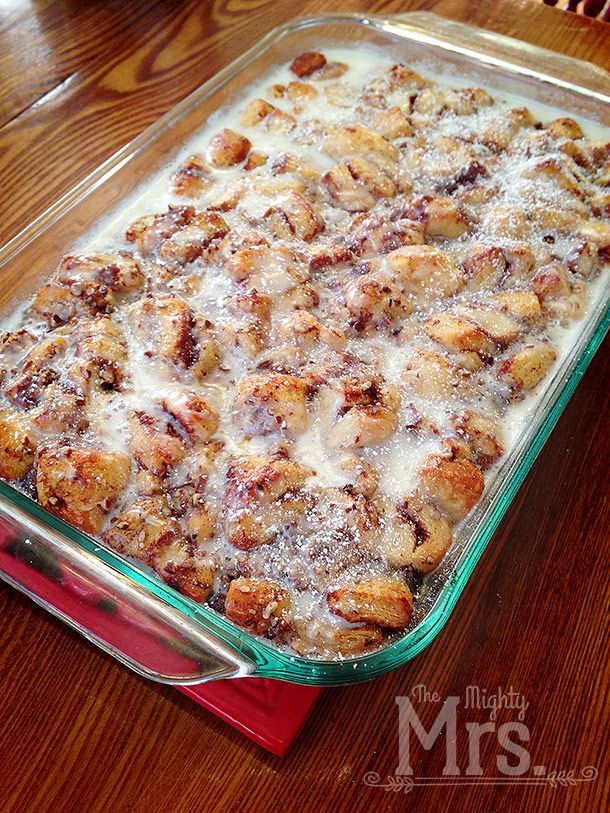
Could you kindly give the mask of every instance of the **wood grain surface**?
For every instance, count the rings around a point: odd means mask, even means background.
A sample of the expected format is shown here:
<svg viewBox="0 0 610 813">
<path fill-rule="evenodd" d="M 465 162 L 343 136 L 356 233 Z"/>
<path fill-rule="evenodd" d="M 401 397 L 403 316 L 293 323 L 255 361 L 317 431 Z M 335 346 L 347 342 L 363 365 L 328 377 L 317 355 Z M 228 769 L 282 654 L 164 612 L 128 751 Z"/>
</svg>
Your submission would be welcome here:
<svg viewBox="0 0 610 813">
<path fill-rule="evenodd" d="M 446 627 L 427 650 L 407 666 L 371 683 L 327 691 L 293 751 L 282 760 L 269 755 L 171 689 L 142 681 L 15 592 L 0 585 L 0 810 L 8 811 L 368 811 L 372 810 L 463 811 L 593 811 L 609 809 L 609 569 L 608 442 L 610 342 L 604 343 L 483 558 Z M 213 3 L 124 0 L 17 0 L 0 5 L 0 244 L 11 237 L 78 180 L 276 24 L 298 14 L 330 10 L 399 11 L 425 9 L 527 40 L 608 67 L 610 26 L 523 0 L 445 0 L 422 2 L 308 2 L 227 0 Z M 549 772 L 596 766 L 598 779 L 554 788 L 551 782 L 499 786 L 483 784 L 416 786 L 408 795 L 365 786 L 363 776 L 373 770 L 385 779 L 398 765 L 398 708 L 394 701 L 420 683 L 444 698 L 465 695 L 468 685 L 478 685 L 490 695 L 511 688 L 526 699 L 531 761 Z M 441 777 L 446 755 L 441 740 L 428 752 L 413 741 L 412 762 L 416 777 Z M 458 713 L 458 760 L 463 772 L 468 762 L 466 723 L 488 721 L 490 710 L 472 709 Z M 497 775 L 495 756 L 505 753 L 494 734 L 481 737 L 480 762 L 486 776 Z M 413 701 L 427 727 L 431 725 L 439 705 Z M 497 725 L 518 718 L 514 708 L 499 713 Z"/>
</svg>

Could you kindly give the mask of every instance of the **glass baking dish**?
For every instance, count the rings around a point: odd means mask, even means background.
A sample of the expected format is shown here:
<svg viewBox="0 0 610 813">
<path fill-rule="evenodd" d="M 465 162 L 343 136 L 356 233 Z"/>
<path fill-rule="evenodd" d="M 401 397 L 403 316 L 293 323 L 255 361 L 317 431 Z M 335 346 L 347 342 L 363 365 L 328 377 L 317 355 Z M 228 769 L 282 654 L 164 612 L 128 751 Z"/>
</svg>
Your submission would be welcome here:
<svg viewBox="0 0 610 813">
<path fill-rule="evenodd" d="M 255 675 L 306 684 L 333 685 L 369 679 L 400 666 L 428 645 L 444 625 L 478 560 L 599 345 L 610 323 L 608 287 L 582 324 L 579 338 L 545 389 L 533 420 L 495 474 L 475 512 L 468 518 L 440 569 L 427 578 L 410 628 L 382 649 L 356 658 L 330 662 L 305 659 L 248 634 L 211 609 L 187 599 L 156 578 L 54 516 L 27 497 L 0 480 L 0 577 L 82 632 L 88 638 L 139 673 L 162 682 L 178 684 L 200 683 L 211 679 Z M 0 250 L 0 312 L 29 297 L 63 254 L 130 192 L 172 159 L 186 141 L 211 114 L 278 63 L 284 63 L 305 50 L 323 49 L 325 43 L 357 45 L 364 43 L 380 44 L 395 58 L 410 63 L 424 63 L 498 91 L 514 91 L 534 102 L 544 102 L 610 127 L 610 75 L 603 69 L 514 40 L 421 12 L 390 16 L 332 15 L 299 19 L 277 28 L 111 158 Z"/>
</svg>

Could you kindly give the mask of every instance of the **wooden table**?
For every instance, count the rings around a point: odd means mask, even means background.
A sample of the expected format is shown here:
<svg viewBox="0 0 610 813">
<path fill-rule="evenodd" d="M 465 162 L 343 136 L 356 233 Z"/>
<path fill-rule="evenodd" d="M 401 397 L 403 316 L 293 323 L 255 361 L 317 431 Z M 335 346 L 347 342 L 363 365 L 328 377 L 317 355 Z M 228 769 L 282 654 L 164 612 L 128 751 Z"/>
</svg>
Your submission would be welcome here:
<svg viewBox="0 0 610 813">
<path fill-rule="evenodd" d="M 608 454 L 608 342 L 598 354 L 465 591 L 454 614 L 433 644 L 411 664 L 374 682 L 327 691 L 293 752 L 283 760 L 270 756 L 170 688 L 153 685 L 133 675 L 13 591 L 0 586 L 0 808 L 7 811 L 371 810 L 416 809 L 420 811 L 595 811 L 608 805 Z M 0 242 L 14 234 L 55 198 L 275 24 L 305 11 L 358 10 L 361 2 L 159 2 L 155 0 L 38 0 L 0 4 Z M 490 695 L 511 688 L 526 698 L 532 765 L 544 765 L 547 772 L 596 766 L 598 779 L 557 788 L 550 781 L 504 786 L 475 783 L 416 787 L 407 795 L 365 786 L 363 776 L 373 770 L 384 779 L 398 766 L 398 697 L 420 683 L 444 698 L 465 695 L 467 686 L 477 684 Z M 447 0 L 402 3 L 368 1 L 367 10 L 388 12 L 424 8 L 605 65 L 610 62 L 610 27 L 523 0 Z M 428 751 L 413 744 L 412 763 L 417 778 L 441 776 L 445 758 L 442 741 Z M 465 723 L 486 721 L 489 712 L 473 709 L 458 716 L 458 761 L 463 771 L 468 761 Z M 496 775 L 495 756 L 504 752 L 494 734 L 481 739 L 481 763 L 486 776 Z M 427 727 L 431 725 L 439 704 L 413 701 Z M 497 722 L 516 721 L 516 709 L 501 711 Z"/>
</svg>

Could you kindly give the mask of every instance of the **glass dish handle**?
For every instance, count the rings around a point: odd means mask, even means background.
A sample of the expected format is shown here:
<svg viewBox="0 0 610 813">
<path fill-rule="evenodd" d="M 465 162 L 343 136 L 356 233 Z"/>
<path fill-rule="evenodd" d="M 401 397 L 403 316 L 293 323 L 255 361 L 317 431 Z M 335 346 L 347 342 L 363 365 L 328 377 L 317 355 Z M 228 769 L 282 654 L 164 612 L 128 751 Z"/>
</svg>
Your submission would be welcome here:
<svg viewBox="0 0 610 813">
<path fill-rule="evenodd" d="M 144 677 L 167 684 L 196 684 L 216 679 L 247 676 L 254 671 L 254 664 L 179 610 L 170 606 L 77 545 L 59 531 L 0 498 L 0 578 L 70 625 L 102 649 Z"/>
<path fill-rule="evenodd" d="M 515 66 L 519 66 L 524 76 L 534 76 L 543 82 L 546 76 L 552 79 L 553 84 L 572 89 L 580 85 L 596 93 L 607 103 L 610 89 L 610 73 L 600 66 L 504 35 L 441 17 L 431 12 L 416 11 L 393 14 L 383 17 L 383 24 L 391 30 L 392 25 L 408 27 L 411 36 L 415 35 L 422 42 L 442 42 L 444 49 L 468 56 L 476 55 L 480 61 L 481 54 L 487 56 L 489 63 L 501 67 L 508 67 L 514 72 Z"/>
</svg>

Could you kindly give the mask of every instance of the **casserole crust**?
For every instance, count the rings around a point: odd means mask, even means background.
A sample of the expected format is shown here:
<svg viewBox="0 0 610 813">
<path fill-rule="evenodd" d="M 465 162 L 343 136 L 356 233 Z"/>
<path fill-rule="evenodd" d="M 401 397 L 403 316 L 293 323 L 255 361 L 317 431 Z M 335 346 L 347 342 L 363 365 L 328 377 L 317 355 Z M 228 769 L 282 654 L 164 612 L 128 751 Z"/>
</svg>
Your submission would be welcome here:
<svg viewBox="0 0 610 813">
<path fill-rule="evenodd" d="M 454 528 L 473 510 L 485 487 L 485 474 L 510 446 L 515 413 L 523 420 L 562 350 L 564 327 L 586 314 L 588 288 L 610 257 L 610 147 L 587 141 L 576 121 L 564 118 L 541 124 L 528 110 L 497 103 L 485 90 L 433 84 L 405 65 L 374 65 L 368 72 L 318 53 L 306 53 L 241 108 L 236 123 L 219 129 L 173 171 L 170 208 L 135 219 L 119 244 L 64 258 L 0 347 L 0 476 L 36 497 L 49 510 L 155 570 L 161 578 L 196 601 L 206 601 L 241 626 L 294 648 L 299 654 L 332 658 L 380 647 L 387 635 L 408 626 L 420 580 L 435 569 L 453 542 Z"/>
</svg>

